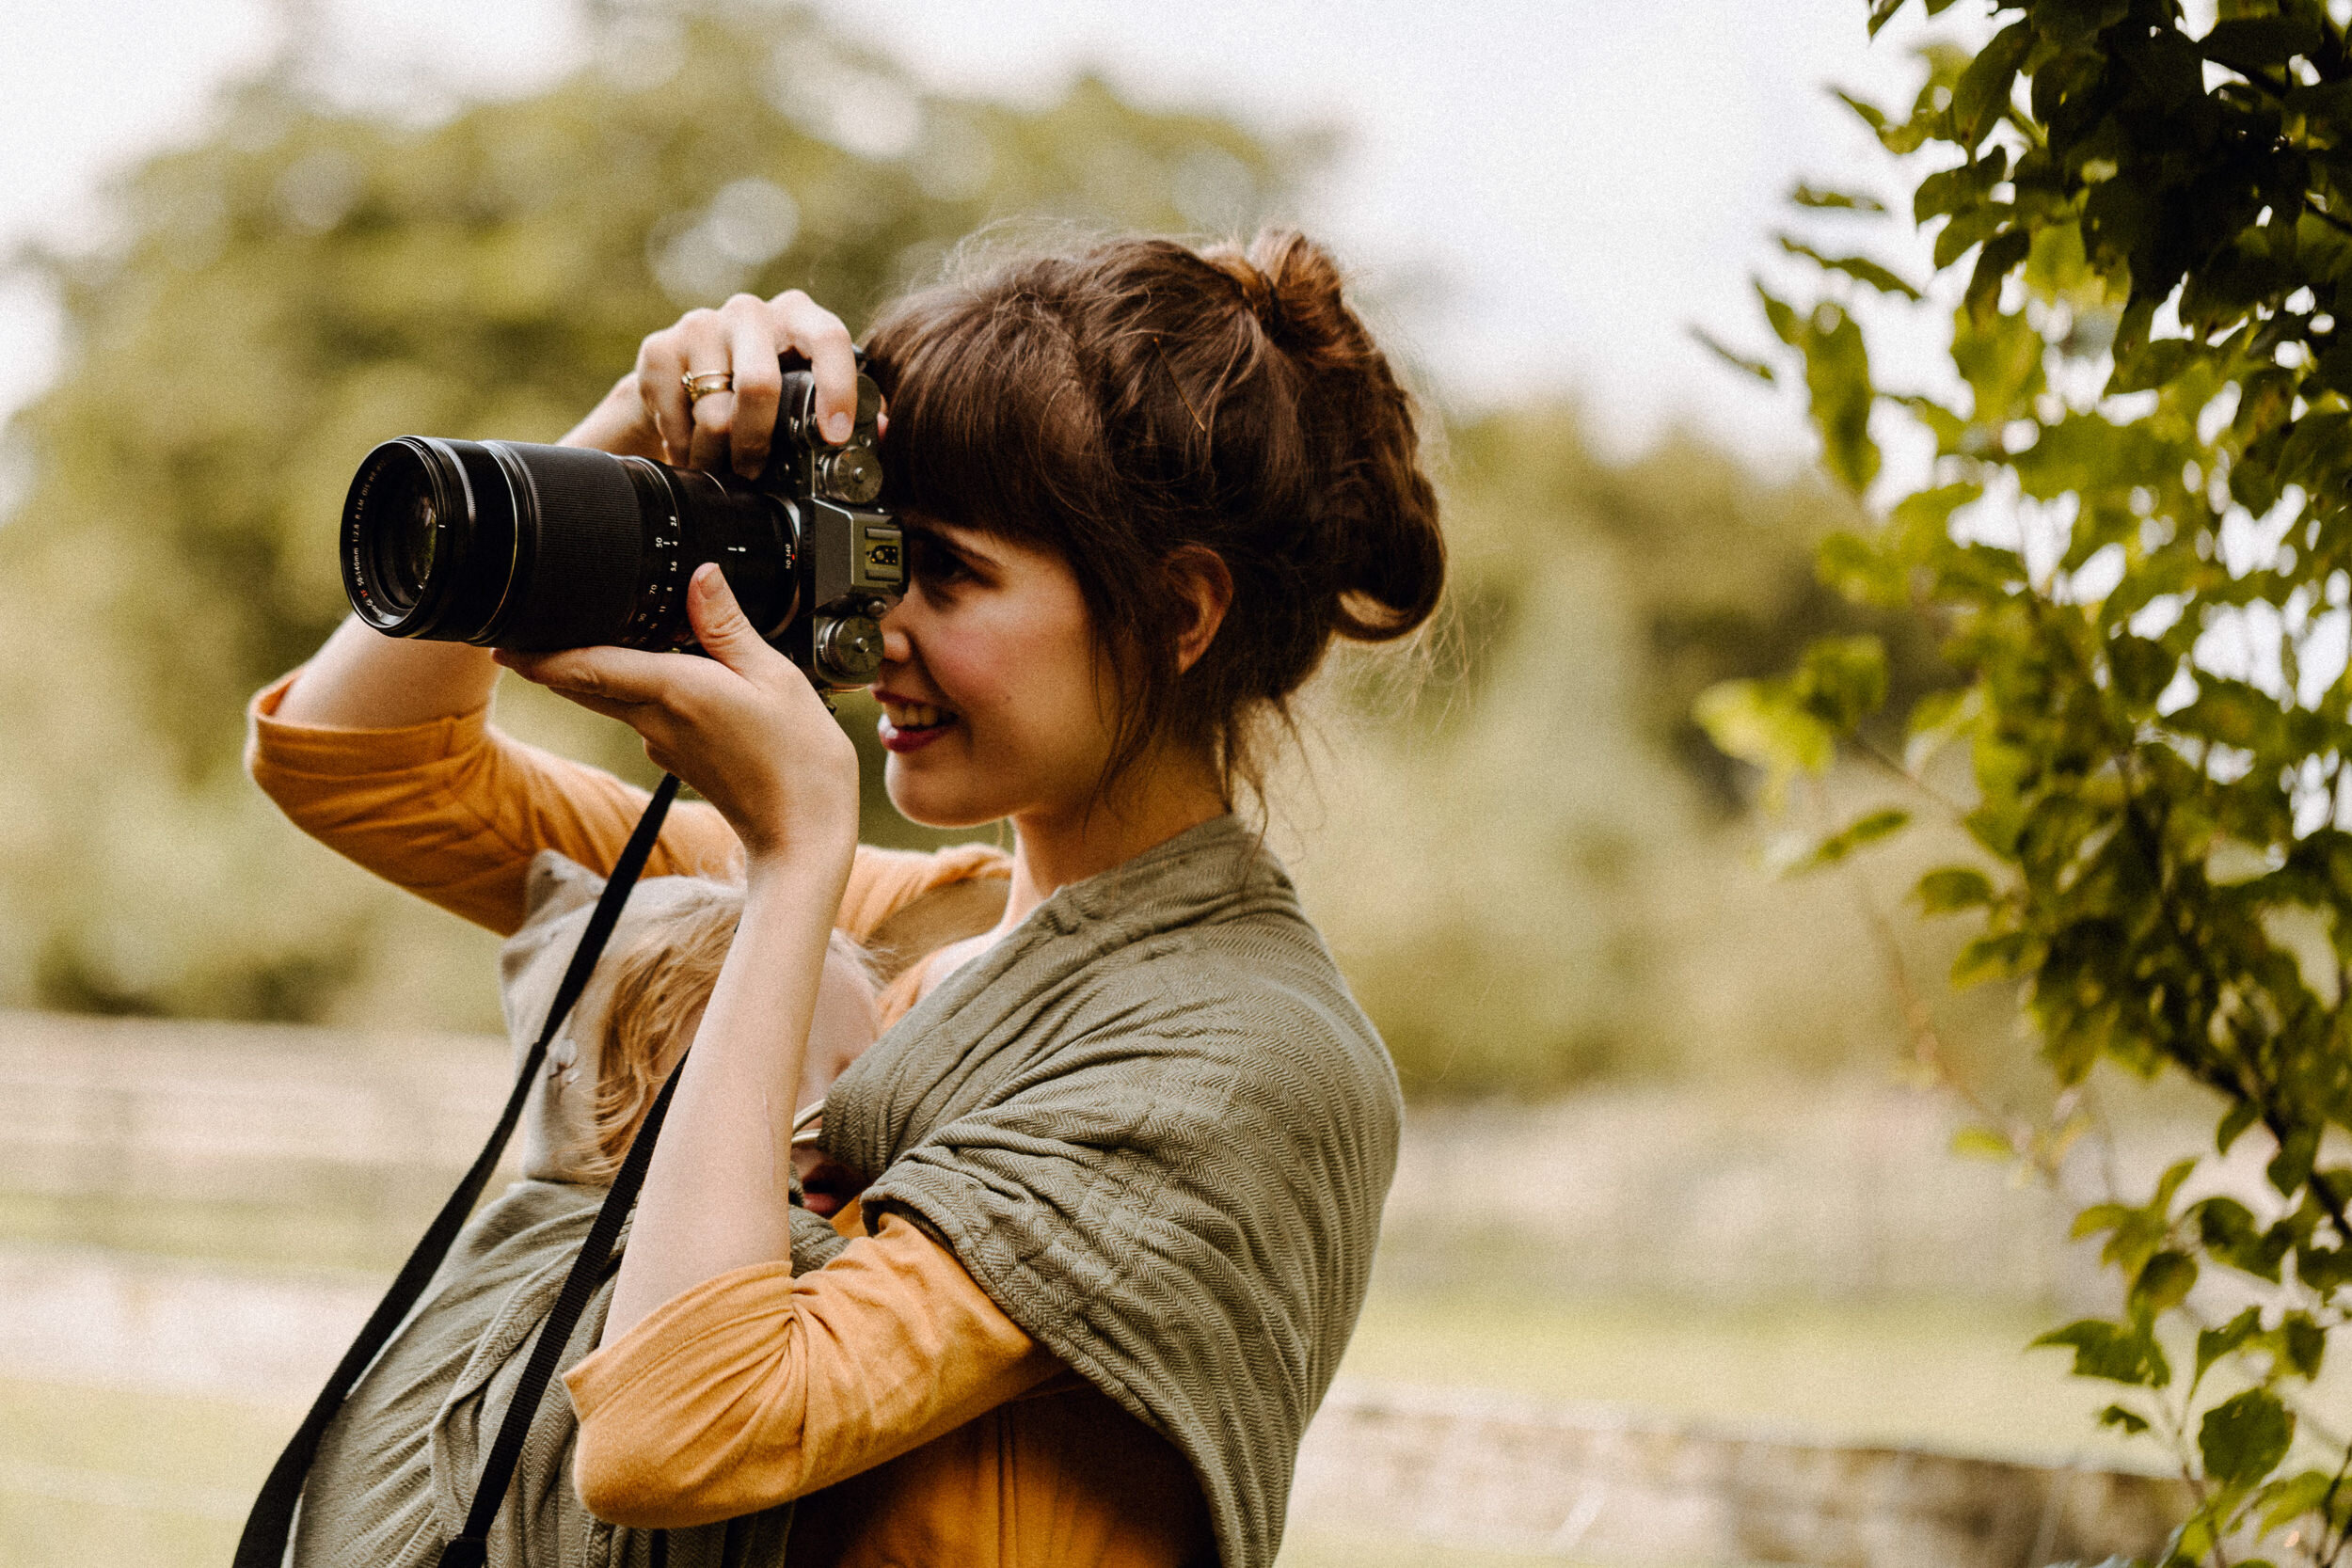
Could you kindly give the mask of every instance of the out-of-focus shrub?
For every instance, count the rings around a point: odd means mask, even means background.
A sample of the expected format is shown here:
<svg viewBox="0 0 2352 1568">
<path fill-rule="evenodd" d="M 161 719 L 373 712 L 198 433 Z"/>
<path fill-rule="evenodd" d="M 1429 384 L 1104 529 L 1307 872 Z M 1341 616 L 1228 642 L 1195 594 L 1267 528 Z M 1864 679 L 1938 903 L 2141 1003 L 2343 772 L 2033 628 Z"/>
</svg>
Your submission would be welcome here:
<svg viewBox="0 0 2352 1568">
<path fill-rule="evenodd" d="M 1368 669 L 1327 726 L 1333 749 L 1301 811 L 1302 881 L 1342 959 L 1390 1043 L 1409 1090 L 1427 1096 L 1542 1095 L 1596 1076 L 1805 1072 L 1895 1065 L 1906 1046 L 1883 942 L 1860 888 L 1844 879 L 1788 881 L 1769 867 L 1740 794 L 1746 781 L 1719 755 L 1701 757 L 1688 718 L 1692 698 L 1712 681 L 1772 667 L 1813 634 L 1875 629 L 1897 653 L 1895 680 L 1915 694 L 1939 678 L 1922 636 L 1907 618 L 1858 611 L 1818 587 L 1811 556 L 1820 538 L 1857 520 L 1851 501 L 1818 482 L 1767 483 L 1693 436 L 1675 436 L 1635 462 L 1609 463 L 1585 445 L 1572 408 L 1542 405 L 1470 422 L 1450 440 L 1448 526 L 1454 564 L 1453 625 L 1437 639 L 1425 683 L 1412 691 Z M 1991 999 L 1938 1005 L 1955 1052 L 2002 1033 L 2004 1006 Z M 1915 968 L 1938 974 L 1948 958 L 1920 934 L 1905 938 Z M 1862 773 L 1838 782 L 1840 797 L 1867 798 L 1871 781 Z"/>
</svg>

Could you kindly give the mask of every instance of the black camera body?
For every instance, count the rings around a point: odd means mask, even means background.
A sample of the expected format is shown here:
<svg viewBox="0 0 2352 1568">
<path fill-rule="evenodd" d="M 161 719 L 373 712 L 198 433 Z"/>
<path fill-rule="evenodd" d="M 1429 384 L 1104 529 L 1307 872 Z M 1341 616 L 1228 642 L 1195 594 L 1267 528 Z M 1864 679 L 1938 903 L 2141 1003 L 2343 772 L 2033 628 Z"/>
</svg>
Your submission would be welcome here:
<svg viewBox="0 0 2352 1568">
<path fill-rule="evenodd" d="M 694 649 L 683 590 L 701 562 L 717 562 L 751 622 L 821 689 L 845 689 L 870 683 L 882 661 L 881 619 L 905 587 L 905 547 L 897 519 L 880 508 L 879 390 L 862 372 L 852 435 L 836 446 L 817 432 L 814 380 L 803 361 L 789 356 L 767 467 L 752 481 L 577 448 L 407 436 L 378 445 L 360 465 L 346 499 L 341 536 L 346 596 L 363 621 L 383 633 L 532 652 L 606 643 L 644 649 Z"/>
</svg>

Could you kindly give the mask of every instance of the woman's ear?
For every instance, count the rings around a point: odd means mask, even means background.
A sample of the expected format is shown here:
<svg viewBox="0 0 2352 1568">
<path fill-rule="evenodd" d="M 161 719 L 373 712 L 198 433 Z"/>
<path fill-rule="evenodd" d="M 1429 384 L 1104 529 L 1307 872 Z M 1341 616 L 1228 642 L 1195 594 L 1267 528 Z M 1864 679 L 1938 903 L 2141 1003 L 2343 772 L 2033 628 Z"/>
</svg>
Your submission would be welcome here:
<svg viewBox="0 0 2352 1568">
<path fill-rule="evenodd" d="M 1186 545 L 1168 554 L 1163 564 L 1186 609 L 1178 635 L 1177 667 L 1180 673 L 1189 670 L 1208 649 L 1231 606 L 1234 590 L 1231 571 L 1218 553 L 1200 545 Z"/>
</svg>

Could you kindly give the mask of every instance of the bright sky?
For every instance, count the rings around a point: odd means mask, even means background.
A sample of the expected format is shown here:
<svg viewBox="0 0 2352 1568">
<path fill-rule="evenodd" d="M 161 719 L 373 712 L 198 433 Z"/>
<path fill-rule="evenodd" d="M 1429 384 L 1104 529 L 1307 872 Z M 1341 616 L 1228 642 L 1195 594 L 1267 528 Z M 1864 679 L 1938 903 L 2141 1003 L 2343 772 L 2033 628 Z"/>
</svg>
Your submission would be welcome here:
<svg viewBox="0 0 2352 1568">
<path fill-rule="evenodd" d="M 1328 122 L 1347 132 L 1345 150 L 1308 218 L 1377 292 L 1417 300 L 1390 328 L 1454 403 L 1469 405 L 1549 387 L 1575 389 L 1611 439 L 1629 447 L 1684 419 L 1760 455 L 1803 450 L 1795 407 L 1715 362 L 1687 338 L 1692 321 L 1752 344 L 1762 335 L 1747 288 L 1797 178 L 1888 185 L 1874 146 L 1820 86 L 1833 80 L 1885 103 L 1907 98 L 1916 77 L 1905 52 L 1912 31 L 1866 40 L 1864 0 L 1354 0 L 1351 5 L 1265 0 L 819 0 L 828 10 L 939 83 L 964 90 L 1040 98 L 1089 65 L 1143 102 L 1218 106 L 1265 127 Z M 462 62 L 474 89 L 515 92 L 564 71 L 579 54 L 569 5 L 557 0 L 7 0 L 0 8 L 0 248 L 41 233 L 69 238 L 95 222 L 94 192 L 106 171 L 195 130 L 215 85 L 264 55 L 287 14 L 310 14 L 369 61 L 375 88 L 432 63 Z M 0 284 L 0 412 L 37 391 L 58 354 L 53 313 L 27 286 Z"/>
</svg>

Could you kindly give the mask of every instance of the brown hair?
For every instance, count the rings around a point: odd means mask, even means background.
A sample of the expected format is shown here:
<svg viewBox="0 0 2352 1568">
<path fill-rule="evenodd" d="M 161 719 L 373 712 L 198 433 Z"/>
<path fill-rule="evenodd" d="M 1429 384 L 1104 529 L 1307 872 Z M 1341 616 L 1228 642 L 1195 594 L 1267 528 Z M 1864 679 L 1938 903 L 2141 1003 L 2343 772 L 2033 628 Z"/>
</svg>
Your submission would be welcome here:
<svg viewBox="0 0 2352 1568">
<path fill-rule="evenodd" d="M 1289 697 L 1315 672 L 1334 637 L 1376 643 L 1406 636 L 1430 616 L 1443 586 L 1444 554 L 1434 491 L 1421 466 L 1413 404 L 1344 294 L 1331 257 L 1296 231 L 1265 230 L 1248 245 L 1191 249 L 1173 241 L 1126 237 L 1067 253 L 1023 256 L 902 299 L 887 309 L 867 341 L 868 364 L 890 403 L 888 502 L 909 513 L 1050 546 L 1070 563 L 1125 698 L 1105 784 L 1162 738 L 1209 752 L 1227 791 L 1262 786 L 1258 720 L 1290 721 Z M 1188 610 L 1169 562 L 1188 546 L 1215 551 L 1233 578 L 1233 600 L 1208 651 L 1180 674 L 1176 644 Z"/>
</svg>

